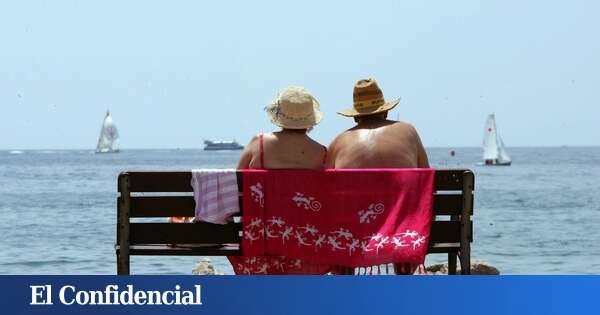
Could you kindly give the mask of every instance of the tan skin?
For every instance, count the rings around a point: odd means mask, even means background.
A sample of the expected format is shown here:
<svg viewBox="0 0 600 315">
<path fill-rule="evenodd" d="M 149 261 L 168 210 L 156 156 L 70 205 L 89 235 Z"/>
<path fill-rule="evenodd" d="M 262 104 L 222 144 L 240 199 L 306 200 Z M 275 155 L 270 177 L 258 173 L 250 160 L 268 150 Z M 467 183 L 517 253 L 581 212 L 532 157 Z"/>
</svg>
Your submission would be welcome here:
<svg viewBox="0 0 600 315">
<path fill-rule="evenodd" d="M 403 122 L 387 120 L 387 112 L 378 114 L 360 117 L 355 117 L 356 126 L 338 135 L 330 145 L 327 164 L 327 168 L 429 168 L 428 158 L 416 129 L 412 125 Z"/>
<path fill-rule="evenodd" d="M 307 130 L 282 129 L 281 131 L 263 134 L 264 164 L 263 168 L 270 169 L 322 169 L 324 166 L 323 162 L 325 157 L 326 152 L 325 147 L 313 140 L 307 134 Z M 253 169 L 261 168 L 259 145 L 259 135 L 253 137 L 245 148 L 241 156 L 237 166 L 238 169 Z M 344 267 L 333 267 L 331 272 L 343 274 Z"/>
<path fill-rule="evenodd" d="M 427 156 L 415 129 L 410 124 L 386 120 L 386 114 L 359 120 L 357 126 L 339 135 L 331 144 L 327 163 L 328 167 L 343 168 L 390 167 L 428 167 Z M 325 152 L 321 145 L 306 135 L 307 130 L 296 130 L 285 129 L 269 134 L 264 134 L 264 168 L 271 169 L 293 168 L 308 169 L 322 169 Z M 261 168 L 260 161 L 259 140 L 258 136 L 254 136 L 244 150 L 238 163 L 237 169 Z M 331 272 L 337 274 L 353 274 L 354 269 L 338 266 L 333 268 Z M 394 145 L 399 153 L 393 150 Z M 358 155 L 353 157 L 353 151 Z"/>
<path fill-rule="evenodd" d="M 271 169 L 322 169 L 325 155 L 325 150 L 323 146 L 309 137 L 306 129 L 282 129 L 281 131 L 263 134 L 264 164 L 262 168 Z M 237 166 L 238 169 L 257 169 L 261 167 L 259 145 L 259 138 L 258 135 L 252 138 L 242 153 Z"/>
<path fill-rule="evenodd" d="M 355 117 L 356 126 L 338 135 L 330 145 L 327 163 L 327 168 L 429 168 L 428 158 L 416 129 L 412 125 L 402 122 L 387 120 L 387 112 L 363 117 Z M 353 274 L 354 270 L 350 268 L 339 267 L 337 274 Z M 401 271 L 400 265 L 394 265 L 396 274 L 407 274 Z"/>
</svg>

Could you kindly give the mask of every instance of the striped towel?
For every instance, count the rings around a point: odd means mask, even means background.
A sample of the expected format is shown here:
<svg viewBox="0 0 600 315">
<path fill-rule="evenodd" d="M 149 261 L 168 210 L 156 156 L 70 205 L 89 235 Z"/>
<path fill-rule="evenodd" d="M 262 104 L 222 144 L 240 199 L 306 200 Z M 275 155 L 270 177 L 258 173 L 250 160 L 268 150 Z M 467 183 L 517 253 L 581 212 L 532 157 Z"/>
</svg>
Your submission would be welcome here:
<svg viewBox="0 0 600 315">
<path fill-rule="evenodd" d="M 235 169 L 196 169 L 192 171 L 192 178 L 191 182 L 194 192 L 194 199 L 196 203 L 194 221 L 200 221 L 218 224 L 226 224 L 232 221 L 232 215 L 239 212 L 237 178 Z"/>
</svg>

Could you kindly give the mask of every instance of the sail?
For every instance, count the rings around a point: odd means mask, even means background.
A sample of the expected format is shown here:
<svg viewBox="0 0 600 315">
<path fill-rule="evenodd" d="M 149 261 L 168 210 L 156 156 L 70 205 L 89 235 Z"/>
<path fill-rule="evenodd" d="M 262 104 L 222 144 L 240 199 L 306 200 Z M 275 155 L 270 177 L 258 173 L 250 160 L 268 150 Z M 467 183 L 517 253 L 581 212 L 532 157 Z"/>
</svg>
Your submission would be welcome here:
<svg viewBox="0 0 600 315">
<path fill-rule="evenodd" d="M 499 136 L 498 135 L 499 143 L 499 162 L 502 163 L 510 163 L 511 161 L 511 159 L 507 152 L 506 152 L 504 144 L 501 137 Z"/>
<path fill-rule="evenodd" d="M 498 147 L 498 139 L 497 135 L 495 119 L 495 114 L 490 114 L 485 124 L 484 134 L 483 149 L 483 160 L 494 160 L 498 159 L 500 153 Z"/>
<path fill-rule="evenodd" d="M 119 138 L 119 134 L 116 126 L 109 112 L 107 111 L 106 115 L 102 124 L 102 125 L 97 145 L 96 152 L 113 152 L 117 151 L 116 142 Z"/>
</svg>

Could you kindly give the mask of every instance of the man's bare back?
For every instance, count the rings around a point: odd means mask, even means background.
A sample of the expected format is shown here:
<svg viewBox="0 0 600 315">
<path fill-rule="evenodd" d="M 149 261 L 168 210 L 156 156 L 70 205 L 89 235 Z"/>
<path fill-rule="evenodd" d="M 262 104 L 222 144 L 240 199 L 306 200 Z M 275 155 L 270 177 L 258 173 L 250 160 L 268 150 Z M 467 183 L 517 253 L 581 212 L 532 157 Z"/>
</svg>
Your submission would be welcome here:
<svg viewBox="0 0 600 315">
<path fill-rule="evenodd" d="M 340 134 L 330 145 L 327 166 L 331 168 L 423 168 L 429 167 L 428 159 L 416 129 L 411 125 L 407 123 L 388 120 L 383 116 L 378 115 L 360 121 L 356 126 Z"/>
</svg>

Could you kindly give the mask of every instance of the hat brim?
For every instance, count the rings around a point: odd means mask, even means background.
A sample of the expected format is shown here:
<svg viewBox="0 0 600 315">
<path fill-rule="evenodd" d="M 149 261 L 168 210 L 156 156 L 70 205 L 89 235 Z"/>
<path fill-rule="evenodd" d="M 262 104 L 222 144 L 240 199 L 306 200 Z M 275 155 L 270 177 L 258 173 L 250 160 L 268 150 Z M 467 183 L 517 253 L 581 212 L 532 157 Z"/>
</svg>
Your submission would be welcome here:
<svg viewBox="0 0 600 315">
<path fill-rule="evenodd" d="M 282 119 L 276 119 L 271 115 L 269 115 L 272 123 L 277 126 L 282 128 L 289 129 L 308 129 L 313 127 L 321 121 L 322 117 L 322 113 L 319 111 L 314 113 L 314 114 L 311 118 L 301 121 L 293 121 Z"/>
<path fill-rule="evenodd" d="M 400 103 L 400 98 L 393 101 L 384 103 L 384 104 L 378 107 L 369 108 L 364 110 L 358 111 L 356 109 L 352 108 L 345 110 L 337 112 L 339 114 L 346 117 L 354 117 L 370 115 L 384 112 L 388 111 L 392 109 Z"/>
<path fill-rule="evenodd" d="M 289 129 L 308 129 L 313 127 L 319 123 L 322 120 L 323 114 L 320 110 L 320 106 L 317 100 L 313 98 L 313 112 L 310 116 L 305 119 L 299 120 L 293 120 L 287 119 L 282 116 L 275 115 L 273 111 L 267 109 L 267 113 L 272 123 L 277 126 L 282 128 Z M 267 108 L 272 105 L 275 105 L 270 103 Z"/>
</svg>

